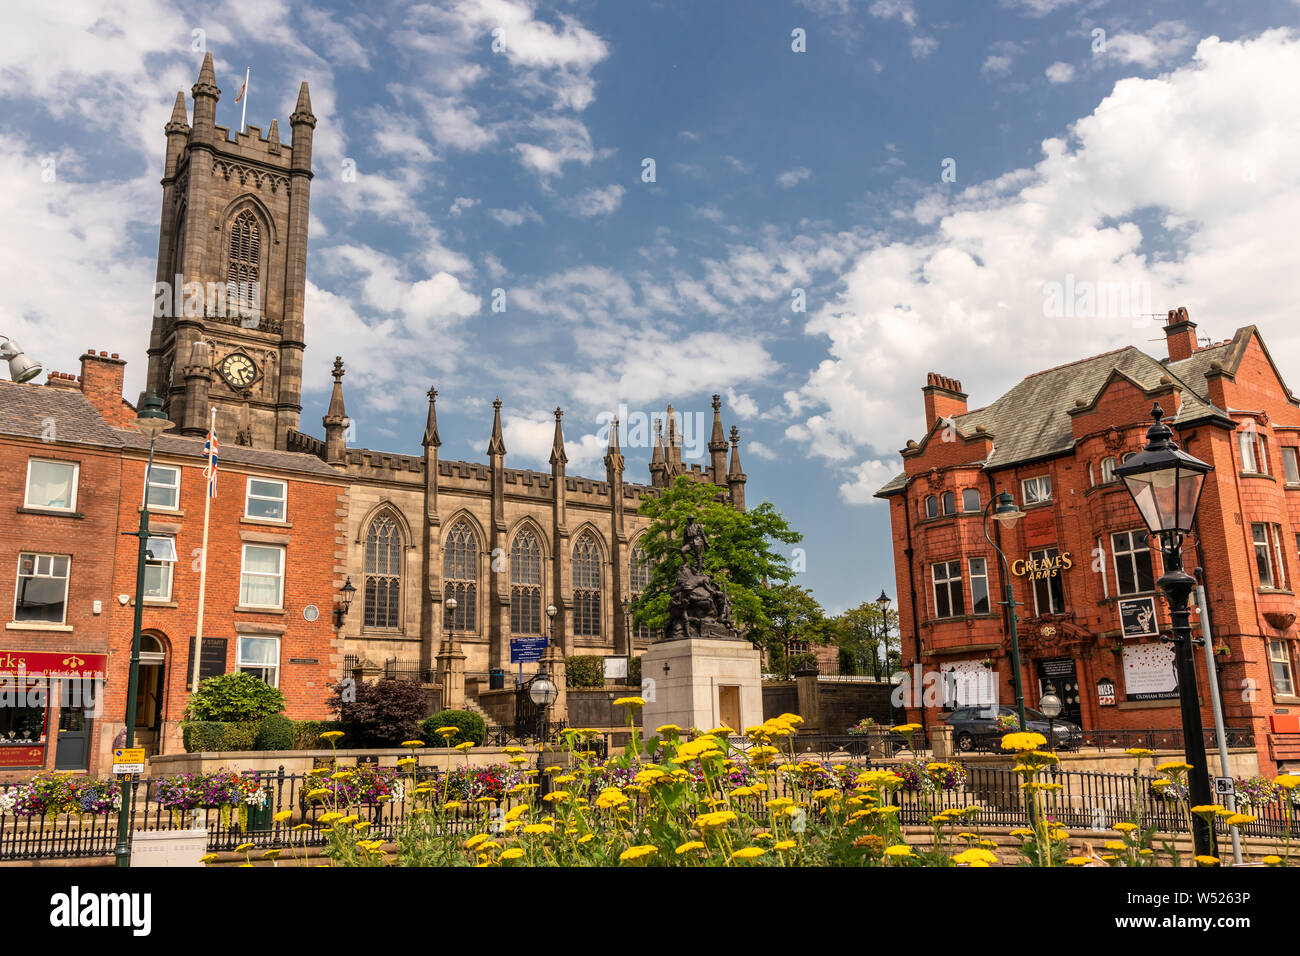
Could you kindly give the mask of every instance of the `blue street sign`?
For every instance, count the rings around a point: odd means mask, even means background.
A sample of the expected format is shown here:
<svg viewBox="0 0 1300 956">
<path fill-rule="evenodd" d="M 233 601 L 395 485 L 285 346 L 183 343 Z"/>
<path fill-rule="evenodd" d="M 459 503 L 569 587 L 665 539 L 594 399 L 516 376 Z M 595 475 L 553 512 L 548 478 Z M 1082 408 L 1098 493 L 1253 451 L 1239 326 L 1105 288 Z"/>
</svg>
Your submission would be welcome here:
<svg viewBox="0 0 1300 956">
<path fill-rule="evenodd" d="M 529 637 L 527 638 L 514 638 L 510 639 L 511 651 L 510 662 L 519 664 L 540 662 L 547 645 L 547 639 L 543 637 Z"/>
</svg>

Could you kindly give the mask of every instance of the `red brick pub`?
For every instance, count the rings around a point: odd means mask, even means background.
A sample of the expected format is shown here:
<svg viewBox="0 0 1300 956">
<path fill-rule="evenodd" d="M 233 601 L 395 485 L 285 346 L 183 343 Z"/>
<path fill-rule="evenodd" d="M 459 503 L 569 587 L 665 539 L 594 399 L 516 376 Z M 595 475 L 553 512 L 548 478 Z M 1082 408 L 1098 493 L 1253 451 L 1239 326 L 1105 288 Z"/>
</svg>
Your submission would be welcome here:
<svg viewBox="0 0 1300 956">
<path fill-rule="evenodd" d="M 961 699 L 961 688 L 997 687 L 1002 704 L 1014 702 L 1002 565 L 984 537 L 982 514 L 992 495 L 1008 491 L 1026 516 L 999 539 L 1011 565 L 1027 707 L 1052 690 L 1065 702 L 1062 715 L 1089 730 L 1180 728 L 1172 645 L 1159 641 L 1169 630 L 1167 607 L 1154 582 L 1163 573 L 1161 553 L 1148 545 L 1144 523 L 1114 468 L 1143 447 L 1153 404 L 1159 402 L 1182 448 L 1214 466 L 1203 487 L 1196 534 L 1185 545 L 1184 566 L 1203 569 L 1227 728 L 1252 732 L 1263 772 L 1300 769 L 1300 693 L 1297 689 L 1297 577 L 1300 573 L 1300 408 L 1255 326 L 1242 328 L 1229 341 L 1202 345 L 1185 308 L 1167 314 L 1168 359 L 1157 360 L 1132 346 L 1031 375 L 984 409 L 969 410 L 959 381 L 931 373 L 923 390 L 927 432 L 903 450 L 904 472 L 876 493 L 890 503 L 904 663 L 909 672 L 954 673 L 937 703 L 912 694 L 907 719 L 933 726 L 953 707 L 985 702 Z M 1202 648 L 1196 650 L 1204 726 L 1214 727 Z"/>
</svg>

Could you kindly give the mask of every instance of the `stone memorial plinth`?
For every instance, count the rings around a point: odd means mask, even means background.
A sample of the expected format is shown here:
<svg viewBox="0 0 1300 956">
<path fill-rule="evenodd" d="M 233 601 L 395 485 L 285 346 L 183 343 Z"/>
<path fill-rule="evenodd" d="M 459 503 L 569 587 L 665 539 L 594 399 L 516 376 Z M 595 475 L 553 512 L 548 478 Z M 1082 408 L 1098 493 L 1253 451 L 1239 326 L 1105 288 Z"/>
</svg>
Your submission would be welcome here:
<svg viewBox="0 0 1300 956">
<path fill-rule="evenodd" d="M 644 733 L 649 737 L 659 725 L 674 724 L 688 730 L 695 727 L 705 731 L 724 724 L 740 734 L 747 727 L 762 724 L 761 654 L 749 641 L 730 639 L 695 639 L 658 642 L 647 650 L 642 659 L 643 694 L 646 700 L 643 716 Z"/>
</svg>

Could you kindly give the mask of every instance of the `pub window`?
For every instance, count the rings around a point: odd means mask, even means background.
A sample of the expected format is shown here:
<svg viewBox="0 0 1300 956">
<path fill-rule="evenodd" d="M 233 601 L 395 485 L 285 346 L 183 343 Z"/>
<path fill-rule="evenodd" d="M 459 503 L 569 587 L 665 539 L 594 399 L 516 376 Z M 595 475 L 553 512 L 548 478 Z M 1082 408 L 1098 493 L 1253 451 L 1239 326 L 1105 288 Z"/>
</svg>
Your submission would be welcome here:
<svg viewBox="0 0 1300 956">
<path fill-rule="evenodd" d="M 534 533 L 528 528 L 523 528 L 516 535 L 512 544 L 510 560 L 511 588 L 511 633 L 526 635 L 540 635 L 542 631 L 541 593 L 542 571 L 542 556 L 540 543 Z"/>
<path fill-rule="evenodd" d="M 1300 451 L 1296 447 L 1286 446 L 1281 449 L 1286 485 L 1300 485 L 1300 461 L 1298 457 Z"/>
<path fill-rule="evenodd" d="M 1033 580 L 1036 615 L 1063 613 L 1065 607 L 1062 576 L 1059 569 L 1052 573 L 1049 569 L 1044 575 Z M 1048 569 L 1059 555 L 1059 550 L 1054 547 L 1030 552 L 1031 565 Z"/>
<path fill-rule="evenodd" d="M 284 561 L 285 549 L 279 546 L 244 544 L 243 549 L 240 592 L 240 604 L 245 606 L 279 608 L 283 606 Z"/>
<path fill-rule="evenodd" d="M 1101 461 L 1101 483 L 1106 484 L 1116 480 L 1116 476 L 1115 471 L 1118 463 L 1116 458 L 1108 456 Z"/>
<path fill-rule="evenodd" d="M 937 496 L 931 495 L 926 497 L 924 502 L 925 518 L 935 518 L 939 516 L 939 504 Z"/>
<path fill-rule="evenodd" d="M 148 469 L 148 477 L 146 503 L 150 509 L 177 510 L 179 506 L 180 479 L 181 473 L 180 468 L 162 465 L 154 465 Z"/>
<path fill-rule="evenodd" d="M 1246 427 L 1238 433 L 1239 444 L 1242 460 L 1242 471 L 1248 473 L 1269 474 L 1267 457 L 1266 442 L 1252 422 L 1248 422 Z"/>
<path fill-rule="evenodd" d="M 987 562 L 985 558 L 970 558 L 968 564 L 971 587 L 972 614 L 990 614 L 990 600 L 987 569 Z"/>
<path fill-rule="evenodd" d="M 1287 586 L 1282 545 L 1282 531 L 1278 524 L 1254 523 L 1251 527 L 1256 557 L 1258 574 L 1261 587 L 1283 589 Z"/>
<path fill-rule="evenodd" d="M 1283 696 L 1295 696 L 1295 689 L 1292 667 L 1287 641 L 1272 638 L 1268 642 L 1271 670 L 1273 679 L 1274 693 Z"/>
<path fill-rule="evenodd" d="M 959 561 L 939 562 L 932 566 L 932 573 L 934 590 L 936 618 L 961 617 L 964 613 L 964 605 L 962 589 L 961 566 Z"/>
<path fill-rule="evenodd" d="M 979 491 L 973 488 L 967 488 L 962 491 L 963 509 L 966 512 L 977 512 L 981 511 L 982 507 Z"/>
<path fill-rule="evenodd" d="M 444 546 L 444 598 L 455 598 L 458 603 L 449 623 L 454 630 L 464 632 L 473 632 L 477 630 L 477 620 L 476 616 L 478 559 L 477 540 L 468 522 L 462 519 L 451 529 Z"/>
<path fill-rule="evenodd" d="M 29 460 L 25 506 L 31 508 L 67 511 L 75 511 L 79 468 L 77 463 L 45 460 L 33 458 Z"/>
<path fill-rule="evenodd" d="M 277 480 L 251 477 L 247 479 L 246 494 L 245 517 L 255 519 L 282 522 L 286 520 L 287 482 Z"/>
<path fill-rule="evenodd" d="M 1155 580 L 1147 532 L 1138 530 L 1115 533 L 1111 535 L 1117 590 L 1120 595 L 1142 593 L 1154 590 Z"/>
<path fill-rule="evenodd" d="M 574 592 L 574 631 L 577 636 L 596 637 L 601 636 L 601 607 L 600 554 L 595 540 L 589 532 L 580 536 L 573 549 L 572 568 Z"/>
<path fill-rule="evenodd" d="M 404 542 L 400 528 L 391 514 L 380 514 L 371 524 L 366 535 L 365 550 L 364 606 L 363 623 L 365 627 L 395 629 L 400 627 L 401 590 Z"/>
<path fill-rule="evenodd" d="M 635 603 L 649 585 L 651 568 L 650 560 L 643 549 L 639 546 L 632 549 L 629 564 L 629 577 L 631 597 L 631 603 Z M 635 642 L 648 643 L 651 639 L 651 632 L 648 626 L 636 623 L 633 627 L 633 637 Z"/>
<path fill-rule="evenodd" d="M 950 515 L 956 513 L 956 501 L 954 492 L 948 491 L 943 493 L 942 498 L 942 510 L 944 515 Z"/>
<path fill-rule="evenodd" d="M 273 687 L 278 686 L 280 647 L 280 638 L 257 636 L 238 636 L 238 671 L 254 675 Z"/>
<path fill-rule="evenodd" d="M 1051 501 L 1052 497 L 1050 475 L 1042 475 L 1022 481 L 1022 499 L 1025 506 L 1043 503 Z"/>
<path fill-rule="evenodd" d="M 162 601 L 170 601 L 172 596 L 173 572 L 177 559 L 177 555 L 174 538 L 169 537 L 149 537 L 147 547 L 147 557 L 145 571 L 144 598 Z"/>
<path fill-rule="evenodd" d="M 14 620 L 60 624 L 64 624 L 69 573 L 69 556 L 21 552 L 19 556 L 14 615 Z"/>
</svg>

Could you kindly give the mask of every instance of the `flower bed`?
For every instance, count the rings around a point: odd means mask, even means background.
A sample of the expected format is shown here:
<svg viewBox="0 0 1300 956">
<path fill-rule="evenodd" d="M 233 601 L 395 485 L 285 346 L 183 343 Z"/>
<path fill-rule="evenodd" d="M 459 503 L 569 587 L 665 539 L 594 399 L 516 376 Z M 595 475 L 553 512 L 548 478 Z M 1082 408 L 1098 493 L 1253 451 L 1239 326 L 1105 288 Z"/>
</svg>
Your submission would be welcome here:
<svg viewBox="0 0 1300 956">
<path fill-rule="evenodd" d="M 73 813 L 79 817 L 104 815 L 119 809 L 121 804 L 121 786 L 114 778 L 98 779 L 81 776 L 38 774 L 29 780 L 0 794 L 0 813 L 12 813 L 21 817 L 54 816 L 63 813 Z"/>
<path fill-rule="evenodd" d="M 267 794 L 256 773 L 242 774 L 233 771 L 220 770 L 209 773 L 184 773 L 161 779 L 158 784 L 155 800 L 160 806 L 177 817 L 183 812 L 198 809 L 219 809 L 222 823 L 229 823 L 233 811 L 237 815 L 241 828 L 247 827 L 247 816 L 250 808 L 262 809 L 267 799 Z"/>
</svg>

